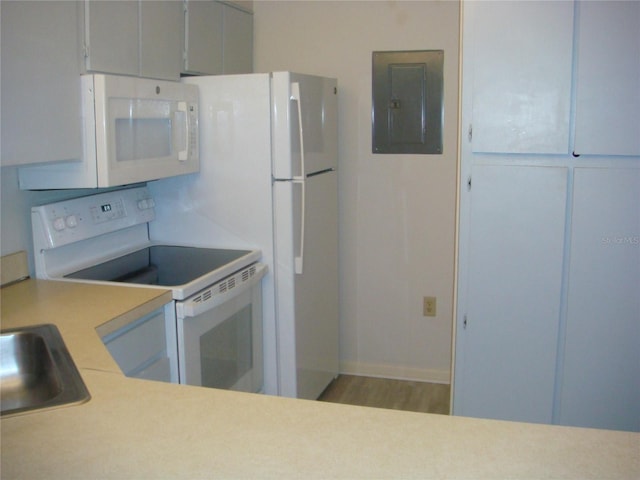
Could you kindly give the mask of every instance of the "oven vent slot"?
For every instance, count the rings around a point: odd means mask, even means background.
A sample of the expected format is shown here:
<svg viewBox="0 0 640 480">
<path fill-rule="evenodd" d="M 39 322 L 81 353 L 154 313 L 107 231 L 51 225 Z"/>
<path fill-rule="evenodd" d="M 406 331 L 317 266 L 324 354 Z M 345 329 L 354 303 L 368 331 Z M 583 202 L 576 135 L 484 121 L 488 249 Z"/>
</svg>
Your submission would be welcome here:
<svg viewBox="0 0 640 480">
<path fill-rule="evenodd" d="M 251 265 L 251 266 L 223 280 L 211 288 L 204 291 L 192 299 L 194 303 L 202 303 L 211 300 L 216 295 L 223 294 L 233 289 L 237 286 L 250 280 L 256 273 L 256 269 L 255 265 Z"/>
<path fill-rule="evenodd" d="M 218 283 L 200 292 L 190 299 L 176 302 L 176 313 L 180 316 L 184 316 L 193 317 L 242 293 L 245 289 L 255 284 L 265 275 L 267 268 L 264 264 L 256 263 L 222 280 Z"/>
<path fill-rule="evenodd" d="M 250 268 L 243 271 L 242 274 L 242 280 L 243 282 L 248 280 L 249 278 L 255 274 L 255 267 L 250 267 Z"/>
</svg>

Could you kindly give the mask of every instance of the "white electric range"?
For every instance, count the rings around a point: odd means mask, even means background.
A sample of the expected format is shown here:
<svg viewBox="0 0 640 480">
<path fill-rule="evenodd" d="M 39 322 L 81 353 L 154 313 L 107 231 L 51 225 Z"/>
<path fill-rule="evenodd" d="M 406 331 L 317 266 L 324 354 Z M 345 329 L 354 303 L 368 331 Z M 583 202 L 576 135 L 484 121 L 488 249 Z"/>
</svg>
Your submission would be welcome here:
<svg viewBox="0 0 640 480">
<path fill-rule="evenodd" d="M 163 322 L 167 353 L 162 359 L 167 371 L 161 375 L 156 373 L 160 368 L 142 364 L 136 369 L 142 372 L 141 377 L 212 387 L 256 392 L 261 390 L 263 380 L 261 293 L 260 280 L 266 272 L 266 266 L 258 262 L 262 253 L 258 250 L 240 250 L 189 245 L 159 245 L 150 238 L 148 224 L 155 219 L 155 202 L 145 185 L 57 202 L 31 208 L 36 276 L 43 279 L 104 284 L 126 284 L 143 288 L 162 288 L 171 290 L 174 301 L 165 311 Z"/>
</svg>

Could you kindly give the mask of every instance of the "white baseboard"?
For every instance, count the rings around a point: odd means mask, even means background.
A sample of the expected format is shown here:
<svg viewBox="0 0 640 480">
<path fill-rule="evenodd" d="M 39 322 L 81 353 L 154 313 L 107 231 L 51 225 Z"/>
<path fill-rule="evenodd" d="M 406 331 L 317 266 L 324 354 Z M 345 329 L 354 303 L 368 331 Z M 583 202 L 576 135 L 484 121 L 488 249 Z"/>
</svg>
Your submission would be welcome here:
<svg viewBox="0 0 640 480">
<path fill-rule="evenodd" d="M 389 365 L 367 364 L 359 362 L 340 362 L 340 373 L 344 374 L 384 378 L 445 384 L 450 384 L 450 372 L 447 370 L 437 370 L 421 369 Z"/>
</svg>

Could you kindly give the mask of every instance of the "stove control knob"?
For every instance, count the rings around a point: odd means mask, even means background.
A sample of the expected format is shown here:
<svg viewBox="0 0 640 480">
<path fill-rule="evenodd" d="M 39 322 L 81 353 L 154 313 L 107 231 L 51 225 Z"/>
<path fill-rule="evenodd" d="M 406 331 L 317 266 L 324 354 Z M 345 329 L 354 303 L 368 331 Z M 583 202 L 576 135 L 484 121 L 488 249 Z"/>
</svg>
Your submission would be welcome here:
<svg viewBox="0 0 640 480">
<path fill-rule="evenodd" d="M 70 215 L 65 218 L 66 227 L 73 228 L 77 227 L 78 224 L 76 215 Z"/>
<path fill-rule="evenodd" d="M 146 210 L 154 207 L 155 203 L 153 199 L 151 198 L 147 198 L 138 201 L 138 208 L 141 210 Z"/>
<path fill-rule="evenodd" d="M 66 224 L 64 218 L 60 217 L 53 219 L 53 228 L 57 231 L 61 231 L 65 229 L 66 228 Z"/>
</svg>

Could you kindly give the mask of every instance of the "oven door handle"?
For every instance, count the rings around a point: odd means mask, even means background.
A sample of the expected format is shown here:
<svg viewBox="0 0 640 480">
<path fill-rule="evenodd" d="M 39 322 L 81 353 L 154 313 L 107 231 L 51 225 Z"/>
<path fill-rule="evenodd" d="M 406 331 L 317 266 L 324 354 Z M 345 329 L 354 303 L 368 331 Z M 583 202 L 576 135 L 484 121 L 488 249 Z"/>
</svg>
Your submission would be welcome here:
<svg viewBox="0 0 640 480">
<path fill-rule="evenodd" d="M 176 302 L 176 313 L 180 318 L 194 317 L 214 308 L 244 292 L 260 281 L 267 271 L 267 264 L 256 263 L 252 265 L 199 292 L 186 300 Z"/>
</svg>

